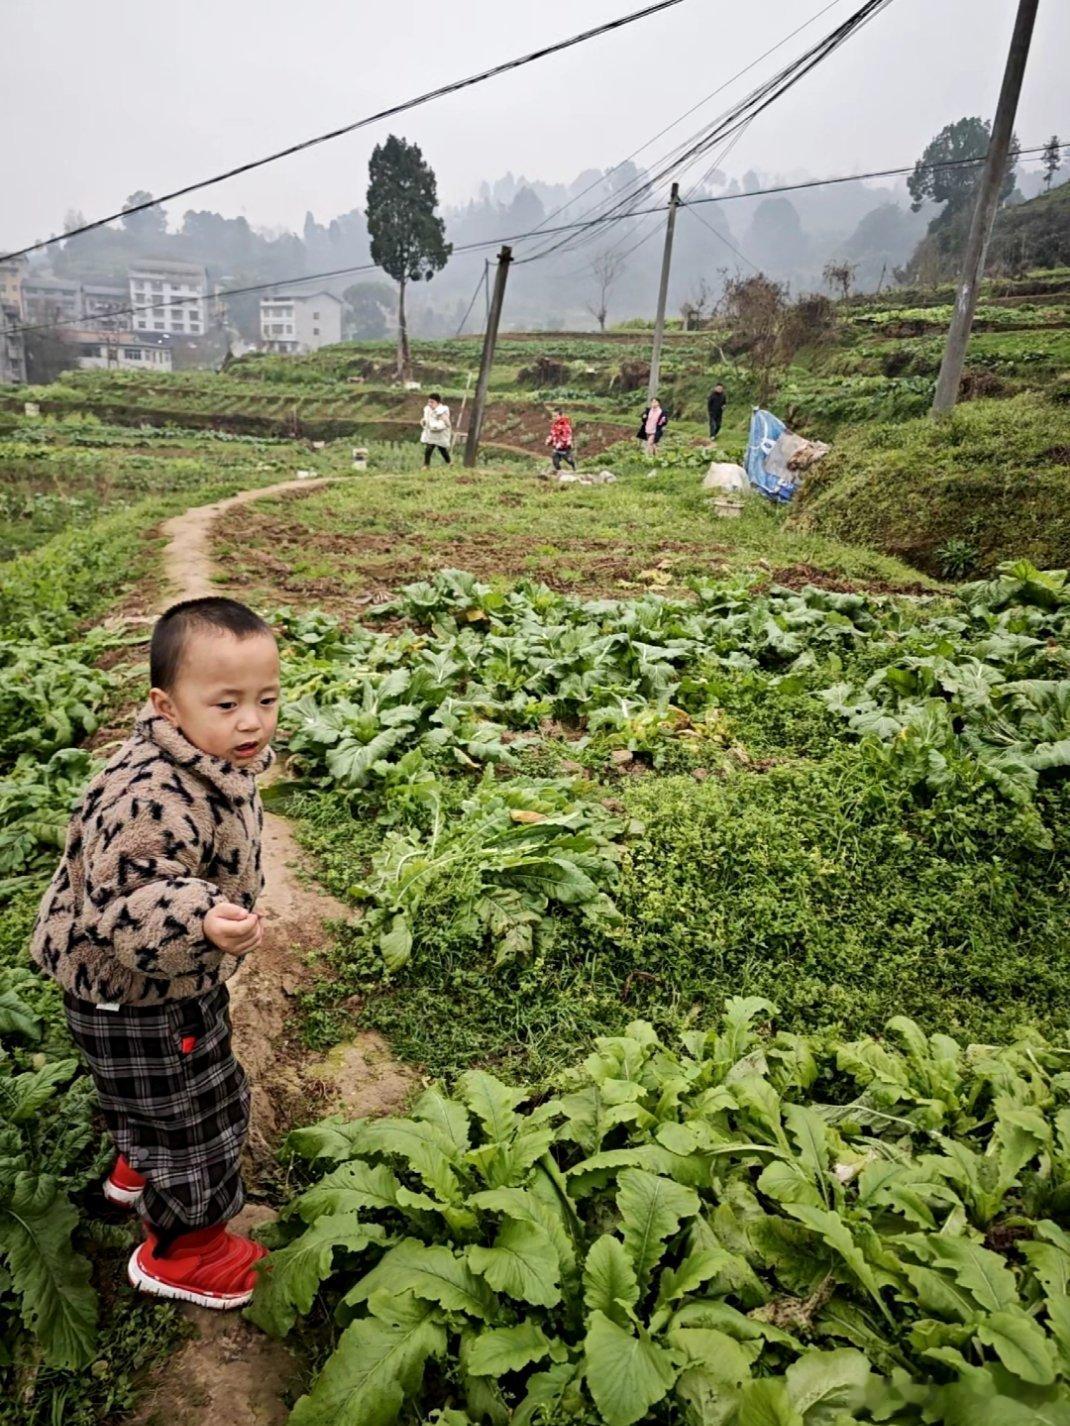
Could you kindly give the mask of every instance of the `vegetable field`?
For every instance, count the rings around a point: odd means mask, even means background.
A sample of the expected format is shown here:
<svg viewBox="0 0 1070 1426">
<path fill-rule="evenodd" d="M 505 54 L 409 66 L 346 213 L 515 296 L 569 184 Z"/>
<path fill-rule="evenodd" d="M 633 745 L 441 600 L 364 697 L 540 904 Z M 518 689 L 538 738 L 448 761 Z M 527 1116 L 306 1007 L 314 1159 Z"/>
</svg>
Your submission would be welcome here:
<svg viewBox="0 0 1070 1426">
<path fill-rule="evenodd" d="M 845 303 L 829 345 L 797 356 L 780 390 L 835 447 L 792 512 L 749 501 L 739 521 L 715 521 L 703 490 L 702 393 L 713 373 L 730 387 L 722 454 L 740 453 L 751 378 L 708 333 L 675 333 L 665 344 L 675 423 L 654 463 L 634 452 L 630 367 L 644 335 L 503 337 L 492 445 L 477 470 L 419 470 L 408 394 L 391 388 L 375 344 L 341 345 L 304 360 L 245 358 L 221 376 L 76 373 L 36 392 L 43 416 L 0 393 L 0 1398 L 11 1426 L 185 1425 L 198 1399 L 167 1384 L 173 1364 L 219 1348 L 178 1310 L 134 1296 L 124 1276 L 137 1225 L 107 1210 L 98 1188 L 111 1157 L 54 988 L 29 968 L 25 947 L 37 902 L 84 784 L 125 735 L 146 687 L 146 630 L 163 600 L 160 522 L 184 511 L 310 472 L 333 484 L 259 499 L 218 517 L 207 548 L 214 581 L 270 618 L 283 650 L 282 767 L 264 801 L 299 837 L 317 881 L 349 911 L 320 938 L 286 947 L 277 984 L 250 963 L 251 997 L 280 1003 L 279 1081 L 256 1085 L 271 1112 L 248 1177 L 270 1256 L 229 1355 L 279 1351 L 281 1388 L 272 1420 L 302 1426 L 847 1426 L 1053 1426 L 1070 1422 L 1070 581 L 1065 577 L 1063 291 L 1016 297 L 1013 287 L 987 293 L 976 350 L 1008 390 L 969 401 L 937 432 L 923 418 L 947 292 Z M 369 1037 L 404 1070 L 410 1101 L 377 1116 L 345 1112 L 326 1071 Z M 614 486 L 559 488 L 539 479 L 541 402 L 569 390 L 584 463 L 618 473 Z M 465 340 L 418 346 L 418 364 L 456 403 L 473 353 Z M 369 470 L 351 468 L 356 440 L 370 448 Z"/>
</svg>

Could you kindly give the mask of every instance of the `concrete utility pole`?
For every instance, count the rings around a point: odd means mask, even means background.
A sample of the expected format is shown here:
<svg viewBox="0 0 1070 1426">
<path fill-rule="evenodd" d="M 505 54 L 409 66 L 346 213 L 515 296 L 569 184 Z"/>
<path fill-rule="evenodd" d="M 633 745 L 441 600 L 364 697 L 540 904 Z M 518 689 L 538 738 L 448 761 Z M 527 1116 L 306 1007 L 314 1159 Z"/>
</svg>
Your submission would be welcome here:
<svg viewBox="0 0 1070 1426">
<path fill-rule="evenodd" d="M 963 274 L 957 295 L 932 407 L 934 415 L 949 412 L 956 402 L 983 269 L 984 257 L 998 205 L 1012 133 L 1014 120 L 1039 0 L 1020 0 L 982 176 L 976 200 L 964 259 Z"/>
<path fill-rule="evenodd" d="M 467 436 L 463 463 L 466 468 L 475 467 L 487 392 L 501 314 L 508 271 L 512 258 L 512 252 L 510 246 L 503 246 L 498 255 L 498 263 L 490 309 L 488 314 L 479 374 Z"/>
<path fill-rule="evenodd" d="M 665 314 L 676 213 L 679 202 L 679 184 L 674 182 L 671 188 L 660 281 L 657 312 L 653 340 L 648 387 L 648 403 L 657 393 L 660 374 L 660 356 L 664 330 Z"/>
</svg>

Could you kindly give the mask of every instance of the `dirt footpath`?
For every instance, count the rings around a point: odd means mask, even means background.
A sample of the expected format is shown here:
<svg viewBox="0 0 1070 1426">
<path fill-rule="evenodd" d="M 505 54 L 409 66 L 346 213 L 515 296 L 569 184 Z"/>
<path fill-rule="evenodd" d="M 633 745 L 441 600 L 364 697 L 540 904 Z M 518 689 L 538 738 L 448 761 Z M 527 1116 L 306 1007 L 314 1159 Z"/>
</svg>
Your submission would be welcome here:
<svg viewBox="0 0 1070 1426">
<path fill-rule="evenodd" d="M 329 922 L 345 922 L 353 912 L 316 886 L 285 819 L 265 812 L 263 851 L 266 887 L 258 906 L 266 923 L 263 943 L 231 982 L 235 1051 L 248 1072 L 254 1097 L 247 1169 L 253 1184 L 271 1173 L 277 1144 L 289 1127 L 339 1110 L 350 1116 L 398 1112 L 410 1097 L 418 1078 L 394 1059 L 380 1036 L 364 1034 L 321 1057 L 302 1054 L 288 1042 L 296 994 L 315 977 L 309 960 L 330 942 Z M 285 1345 L 271 1341 L 237 1314 L 184 1307 L 198 1333 L 162 1364 L 129 1426 L 198 1426 L 217 1421 L 229 1426 L 282 1426 L 289 1412 L 285 1401 L 300 1389 L 299 1365 Z M 325 479 L 305 479 L 247 492 L 168 520 L 162 529 L 169 541 L 162 557 L 168 589 L 161 603 L 225 591 L 225 585 L 215 578 L 209 552 L 212 526 L 230 507 L 327 484 Z M 248 1229 L 273 1217 L 271 1208 L 250 1202 L 236 1224 Z"/>
</svg>

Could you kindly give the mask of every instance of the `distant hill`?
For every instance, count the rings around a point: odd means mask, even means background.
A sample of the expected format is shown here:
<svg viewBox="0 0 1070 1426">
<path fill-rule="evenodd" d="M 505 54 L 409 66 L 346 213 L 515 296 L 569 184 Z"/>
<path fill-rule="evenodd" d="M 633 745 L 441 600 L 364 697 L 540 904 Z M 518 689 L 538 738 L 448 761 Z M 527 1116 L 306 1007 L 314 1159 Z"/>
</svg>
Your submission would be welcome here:
<svg viewBox="0 0 1070 1426">
<path fill-rule="evenodd" d="M 998 211 L 986 259 L 986 271 L 991 275 L 1012 275 L 1034 268 L 1062 267 L 1070 263 L 1070 181 L 1027 201 L 1008 204 Z M 907 283 L 925 285 L 955 279 L 959 274 L 972 216 L 972 205 L 965 205 L 948 220 L 932 226 L 919 243 L 900 275 Z"/>
<path fill-rule="evenodd" d="M 1050 191 L 1019 205 L 1005 208 L 998 213 L 988 254 L 988 265 L 991 271 L 1011 271 L 1040 267 L 1057 267 L 1070 265 L 1070 182 L 1066 182 Z"/>
</svg>

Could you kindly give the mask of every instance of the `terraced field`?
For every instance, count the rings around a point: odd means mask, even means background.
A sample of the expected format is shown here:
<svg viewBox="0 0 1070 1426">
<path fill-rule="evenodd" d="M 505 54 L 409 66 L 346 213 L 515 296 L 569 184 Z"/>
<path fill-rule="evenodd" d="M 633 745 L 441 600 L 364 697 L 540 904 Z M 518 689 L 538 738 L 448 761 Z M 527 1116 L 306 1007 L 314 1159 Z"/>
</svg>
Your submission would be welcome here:
<svg viewBox="0 0 1070 1426">
<path fill-rule="evenodd" d="M 755 380 L 723 327 L 669 339 L 665 386 L 673 432 L 650 463 L 632 441 L 647 334 L 506 336 L 493 381 L 488 443 L 478 468 L 421 468 L 414 420 L 423 396 L 391 385 L 383 347 L 349 343 L 306 359 L 246 358 L 224 372 L 140 378 L 88 372 L 0 397 L 0 1393 L 11 1426 L 187 1425 L 247 1407 L 273 1423 L 365 1422 L 701 1426 L 1062 1422 L 1070 1405 L 1070 1099 L 1065 1022 L 1070 1006 L 1070 587 L 1059 569 L 1067 560 L 1066 273 L 989 289 L 970 358 L 971 399 L 945 424 L 924 418 L 947 291 L 843 304 L 833 333 L 778 374 L 777 406 L 834 446 L 791 511 L 749 499 L 740 520 L 717 520 L 702 489 L 705 391 L 719 377 L 730 389 L 722 453 L 741 454 Z M 107 1215 L 96 1187 L 110 1155 L 54 989 L 27 967 L 26 935 L 74 802 L 145 696 L 147 625 L 192 567 L 202 582 L 246 599 L 273 620 L 284 656 L 283 777 L 268 790 L 273 940 L 239 978 L 238 1024 L 258 1106 L 248 1179 L 271 1256 L 249 1320 L 220 1329 L 134 1298 L 122 1275 L 134 1228 Z M 613 468 L 615 484 L 560 487 L 540 478 L 547 402 L 574 412 L 582 465 Z M 418 375 L 459 409 L 477 351 L 465 341 L 417 345 Z M 321 890 L 300 882 L 295 837 Z M 353 471 L 352 445 L 370 446 L 368 470 Z"/>
</svg>

